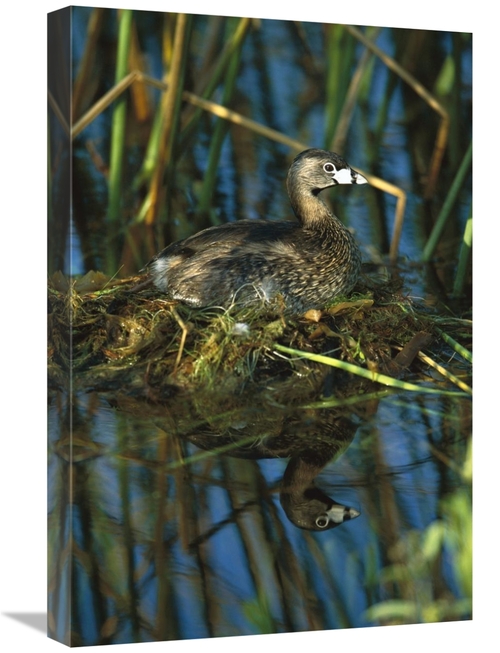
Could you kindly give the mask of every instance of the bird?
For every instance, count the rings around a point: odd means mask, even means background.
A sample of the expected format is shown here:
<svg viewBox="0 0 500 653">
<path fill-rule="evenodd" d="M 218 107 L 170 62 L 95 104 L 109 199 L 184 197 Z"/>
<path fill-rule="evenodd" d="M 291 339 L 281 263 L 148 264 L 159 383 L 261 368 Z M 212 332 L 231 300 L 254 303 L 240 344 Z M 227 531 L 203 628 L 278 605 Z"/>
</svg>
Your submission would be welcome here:
<svg viewBox="0 0 500 653">
<path fill-rule="evenodd" d="M 321 531 L 333 529 L 346 522 L 360 516 L 360 512 L 352 506 L 341 504 L 331 498 L 315 485 L 314 480 L 324 465 L 324 461 L 316 462 L 315 457 L 304 455 L 291 458 L 287 466 L 283 477 L 280 494 L 280 503 L 289 521 L 297 527 L 307 530 L 316 531 Z"/>
<path fill-rule="evenodd" d="M 223 424 L 220 419 L 211 424 L 206 411 L 195 421 L 191 421 L 196 425 L 181 437 L 203 450 L 224 452 L 220 455 L 253 460 L 289 458 L 280 485 L 279 495 L 280 503 L 288 520 L 298 528 L 313 531 L 327 531 L 361 515 L 354 507 L 337 502 L 315 484 L 315 479 L 327 465 L 337 460 L 345 451 L 353 440 L 359 426 L 359 422 L 345 415 L 344 410 L 316 409 L 307 413 L 303 410 L 287 413 L 260 411 L 255 415 L 258 394 L 254 396 L 251 391 L 248 396 L 239 395 L 233 405 L 233 410 L 228 411 L 228 417 L 237 417 L 235 424 Z M 186 423 L 185 414 L 181 420 Z"/>
<path fill-rule="evenodd" d="M 291 163 L 286 180 L 287 191 L 296 220 L 274 221 L 263 219 L 244 219 L 207 228 L 189 237 L 169 245 L 154 257 L 145 267 L 154 286 L 166 295 L 169 300 L 176 300 L 193 308 L 245 306 L 270 303 L 279 299 L 285 313 L 302 314 L 311 309 L 323 309 L 335 296 L 348 294 L 357 282 L 361 267 L 361 254 L 353 236 L 319 196 L 321 191 L 340 184 L 366 184 L 368 180 L 353 168 L 337 153 L 312 147 L 298 154 Z"/>
</svg>

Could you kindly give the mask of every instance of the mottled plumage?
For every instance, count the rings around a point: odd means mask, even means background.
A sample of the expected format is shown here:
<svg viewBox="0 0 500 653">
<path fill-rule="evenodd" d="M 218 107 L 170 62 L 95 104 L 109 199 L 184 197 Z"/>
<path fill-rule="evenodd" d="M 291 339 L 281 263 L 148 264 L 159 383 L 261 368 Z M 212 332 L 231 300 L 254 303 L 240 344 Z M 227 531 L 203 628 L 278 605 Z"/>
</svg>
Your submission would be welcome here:
<svg viewBox="0 0 500 653">
<path fill-rule="evenodd" d="M 233 303 L 248 304 L 261 300 L 270 301 L 280 294 L 288 312 L 300 313 L 313 308 L 322 308 L 336 295 L 349 293 L 358 279 L 361 262 L 359 249 L 350 233 L 319 197 L 320 191 L 340 183 L 363 184 L 367 180 L 353 169 L 336 153 L 312 148 L 298 155 L 291 165 L 287 179 L 287 189 L 297 221 L 272 222 L 263 220 L 243 220 L 209 228 L 167 247 L 148 263 L 147 268 L 156 287 L 164 292 L 171 299 L 178 300 L 194 307 L 215 306 L 228 307 Z"/>
</svg>

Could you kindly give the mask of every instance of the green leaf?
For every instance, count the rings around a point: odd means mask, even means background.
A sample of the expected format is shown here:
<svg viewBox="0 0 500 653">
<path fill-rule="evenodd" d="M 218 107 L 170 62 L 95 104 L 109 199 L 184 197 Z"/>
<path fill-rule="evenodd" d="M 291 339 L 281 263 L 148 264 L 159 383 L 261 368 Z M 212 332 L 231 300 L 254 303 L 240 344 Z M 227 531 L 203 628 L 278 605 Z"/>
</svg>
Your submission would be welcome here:
<svg viewBox="0 0 500 653">
<path fill-rule="evenodd" d="M 368 620 L 375 621 L 398 621 L 403 620 L 409 622 L 416 622 L 418 619 L 418 612 L 416 604 L 412 601 L 398 600 L 389 600 L 373 605 L 365 612 L 365 616 Z"/>
</svg>

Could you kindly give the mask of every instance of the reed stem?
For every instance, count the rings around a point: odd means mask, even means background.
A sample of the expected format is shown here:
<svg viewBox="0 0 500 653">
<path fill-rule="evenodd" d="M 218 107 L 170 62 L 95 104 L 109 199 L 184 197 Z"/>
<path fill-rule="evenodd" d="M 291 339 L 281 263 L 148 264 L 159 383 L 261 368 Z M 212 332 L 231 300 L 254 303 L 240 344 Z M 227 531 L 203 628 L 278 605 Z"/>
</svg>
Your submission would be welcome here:
<svg viewBox="0 0 500 653">
<path fill-rule="evenodd" d="M 224 140 L 229 128 L 229 122 L 217 118 L 211 142 L 209 152 L 208 163 L 204 178 L 198 206 L 198 213 L 203 214 L 208 212 L 212 201 L 217 174 L 217 169 Z M 223 107 L 230 104 L 236 84 L 240 63 L 243 41 L 240 40 L 232 58 L 229 64 L 222 100 Z"/>
<path fill-rule="evenodd" d="M 454 180 L 441 210 L 436 221 L 423 252 L 422 257 L 422 262 L 429 262 L 434 252 L 452 208 L 456 200 L 465 177 L 471 164 L 472 158 L 472 143 L 471 141 Z"/>
<path fill-rule="evenodd" d="M 109 180 L 108 208 L 107 217 L 109 225 L 110 244 L 106 248 L 106 266 L 108 274 L 114 274 L 118 266 L 118 254 L 119 249 L 116 245 L 116 239 L 119 233 L 119 226 L 121 215 L 122 183 L 125 142 L 125 134 L 127 110 L 126 95 L 121 95 L 116 101 L 112 117 Z M 119 14 L 118 45 L 117 60 L 115 76 L 115 84 L 119 83 L 126 75 L 128 66 L 128 58 L 132 29 L 132 10 L 121 10 Z"/>
<path fill-rule="evenodd" d="M 149 207 L 146 216 L 145 222 L 150 225 L 155 222 L 158 212 L 161 187 L 166 169 L 170 163 L 176 132 L 176 127 L 178 123 L 186 56 L 186 44 L 188 40 L 191 17 L 185 14 L 178 14 L 176 23 L 171 66 L 168 77 L 169 81 L 166 93 L 163 96 L 161 106 L 162 121 L 159 136 L 159 149 L 148 199 Z"/>
<path fill-rule="evenodd" d="M 337 368 L 356 375 L 376 383 L 409 391 L 443 395 L 450 396 L 464 396 L 463 392 L 448 391 L 426 386 L 421 386 L 396 379 L 383 374 L 377 373 L 345 361 L 339 360 L 326 355 L 312 353 L 294 349 L 279 344 L 275 344 L 274 349 L 287 354 L 313 361 Z"/>
<path fill-rule="evenodd" d="M 215 67 L 211 78 L 202 94 L 202 99 L 206 99 L 210 98 L 217 86 L 223 74 L 230 62 L 234 54 L 241 45 L 246 35 L 251 23 L 251 19 L 243 17 L 240 21 L 231 38 L 226 44 Z M 197 125 L 202 114 L 202 109 L 197 107 L 192 116 L 182 131 L 180 142 L 180 149 L 185 148 L 188 141 Z"/>
<path fill-rule="evenodd" d="M 459 258 L 453 290 L 453 296 L 458 296 L 462 294 L 469 265 L 472 248 L 472 207 L 471 209 L 466 224 L 462 244 L 460 249 Z"/>
</svg>

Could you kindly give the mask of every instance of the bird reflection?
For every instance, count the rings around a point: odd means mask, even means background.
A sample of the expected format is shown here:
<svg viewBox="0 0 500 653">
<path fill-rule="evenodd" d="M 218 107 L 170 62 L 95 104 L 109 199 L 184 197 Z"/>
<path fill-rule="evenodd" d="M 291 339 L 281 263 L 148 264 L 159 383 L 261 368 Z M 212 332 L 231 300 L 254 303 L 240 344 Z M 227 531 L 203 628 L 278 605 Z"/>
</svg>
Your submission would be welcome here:
<svg viewBox="0 0 500 653">
<path fill-rule="evenodd" d="M 297 385 L 297 379 L 290 379 L 274 384 L 271 395 L 261 390 L 232 396 L 230 411 L 226 403 L 224 414 L 228 417 L 223 420 L 215 419 L 221 408 L 213 398 L 210 404 L 202 402 L 196 406 L 197 414 L 205 416 L 194 429 L 185 424 L 181 437 L 206 451 L 219 451 L 220 455 L 257 460 L 262 459 L 289 458 L 280 486 L 280 503 L 288 519 L 297 527 L 308 530 L 321 531 L 332 529 L 359 516 L 360 512 L 354 508 L 334 500 L 316 485 L 315 479 L 326 466 L 339 458 L 352 442 L 360 423 L 360 415 L 345 407 L 327 408 L 303 408 L 295 401 L 291 409 L 288 395 L 293 387 L 294 395 L 300 387 L 303 393 L 302 405 L 306 404 L 308 396 L 318 380 L 309 378 L 305 383 Z M 349 381 L 346 376 L 331 372 L 321 378 L 323 387 L 334 386 L 330 393 L 343 398 L 360 392 L 361 381 Z M 287 398 L 288 407 L 282 407 Z M 191 410 L 189 421 L 193 422 Z M 277 405 L 277 397 L 282 402 Z"/>
</svg>

